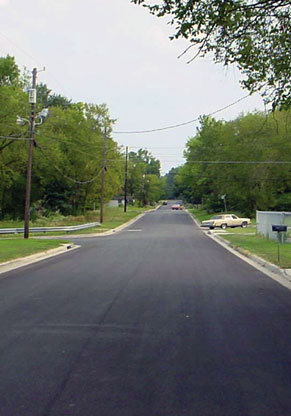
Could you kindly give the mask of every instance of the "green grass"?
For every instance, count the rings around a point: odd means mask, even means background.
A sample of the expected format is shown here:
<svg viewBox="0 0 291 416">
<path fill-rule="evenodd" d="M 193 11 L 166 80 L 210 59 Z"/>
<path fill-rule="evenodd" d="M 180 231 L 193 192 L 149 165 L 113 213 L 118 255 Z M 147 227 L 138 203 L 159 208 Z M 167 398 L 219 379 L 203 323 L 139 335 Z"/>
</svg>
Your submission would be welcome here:
<svg viewBox="0 0 291 416">
<path fill-rule="evenodd" d="M 210 214 L 206 211 L 200 208 L 188 208 L 188 211 L 195 216 L 195 218 L 201 222 L 205 220 L 207 220 L 211 218 L 214 214 Z"/>
<path fill-rule="evenodd" d="M 291 245 L 287 243 L 280 246 L 280 259 L 278 262 L 278 243 L 274 241 L 269 240 L 262 236 L 256 235 L 256 231 L 255 220 L 252 218 L 251 223 L 247 228 L 235 227 L 237 228 L 227 228 L 225 234 L 220 234 L 220 236 L 230 242 L 232 246 L 245 254 L 251 253 L 283 268 L 291 268 Z M 201 222 L 210 218 L 215 214 L 210 214 L 202 209 L 192 208 L 188 210 Z M 233 214 L 239 215 L 237 212 Z"/>
<path fill-rule="evenodd" d="M 1 263 L 18 258 L 28 256 L 36 253 L 41 252 L 58 247 L 62 244 L 66 243 L 66 241 L 60 240 L 44 240 L 30 239 L 26 240 L 22 239 L 16 239 L 6 239 L 0 240 L 0 263 Z"/>
<path fill-rule="evenodd" d="M 0 235 L 0 263 L 51 249 L 67 242 L 63 240 L 51 240 L 31 238 L 24 240 L 23 238 L 23 234 L 18 234 L 12 237 L 9 235 Z M 84 234 L 101 233 L 115 228 L 127 222 L 150 208 L 144 208 L 129 206 L 128 205 L 126 214 L 123 211 L 123 207 L 118 208 L 106 207 L 104 211 L 104 223 L 100 226 L 91 229 L 76 231 L 66 235 L 69 240 L 69 234 Z M 91 222 L 99 221 L 99 211 L 94 211 L 85 216 L 71 217 L 64 217 L 58 216 L 50 221 L 46 218 L 30 223 L 30 227 L 37 226 L 50 226 L 73 225 Z M 9 228 L 23 227 L 23 222 L 5 221 L 0 221 L 0 228 Z M 64 235 L 64 232 L 54 232 L 50 233 L 36 233 L 29 235 L 32 237 L 53 235 L 57 236 Z M 41 223 L 42 220 L 45 224 Z"/>
<path fill-rule="evenodd" d="M 144 212 L 152 208 L 152 207 L 143 208 L 132 206 L 128 206 L 126 214 L 123 211 L 123 207 L 117 208 L 107 208 L 104 213 L 104 221 L 100 228 L 99 226 L 96 232 L 102 232 L 113 229 L 129 221 Z"/>
<path fill-rule="evenodd" d="M 256 234 L 256 227 L 254 224 L 250 224 L 248 227 L 244 228 L 238 227 L 232 228 L 228 228 L 224 231 L 226 231 L 226 233 L 237 234 Z"/>
<path fill-rule="evenodd" d="M 280 259 L 278 262 L 278 243 L 274 241 L 266 239 L 265 237 L 254 235 L 220 235 L 225 239 L 230 242 L 232 246 L 238 249 L 243 249 L 246 253 L 251 253 L 260 257 L 266 260 L 271 263 L 275 264 L 283 268 L 291 268 L 291 245 L 287 243 L 280 245 Z"/>
<path fill-rule="evenodd" d="M 123 224 L 152 207 L 148 207 L 144 208 L 132 206 L 128 206 L 126 214 L 123 211 L 123 207 L 105 207 L 104 212 L 104 220 L 103 225 L 83 230 L 70 232 L 66 234 L 65 232 L 57 232 L 33 233 L 33 236 L 52 236 L 71 235 L 101 233 L 117 227 Z M 83 216 L 71 216 L 65 217 L 60 215 L 49 218 L 42 217 L 35 221 L 30 221 L 30 227 L 42 226 L 46 227 L 59 226 L 65 226 L 78 225 L 91 222 L 98 222 L 100 219 L 100 215 L 99 211 L 92 211 Z M 0 221 L 0 228 L 15 228 L 24 226 L 23 222 L 19 221 Z M 15 238 L 23 239 L 23 234 L 19 234 L 15 236 Z M 7 234 L 8 235 L 1 235 L 1 238 L 11 238 L 11 235 Z"/>
</svg>

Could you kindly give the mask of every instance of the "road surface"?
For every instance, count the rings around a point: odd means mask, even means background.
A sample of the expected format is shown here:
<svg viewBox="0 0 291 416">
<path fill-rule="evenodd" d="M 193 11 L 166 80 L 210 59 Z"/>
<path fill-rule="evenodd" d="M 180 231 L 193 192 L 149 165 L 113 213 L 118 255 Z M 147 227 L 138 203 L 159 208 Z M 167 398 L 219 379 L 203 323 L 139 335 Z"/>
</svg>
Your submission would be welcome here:
<svg viewBox="0 0 291 416">
<path fill-rule="evenodd" d="M 150 213 L 119 234 L 101 238 L 79 240 L 82 248 L 0 276 L 0 416 L 248 416 L 287 416 L 291 414 L 291 292 L 250 266 L 207 237 L 184 211 L 171 211 L 167 205 L 157 211 Z"/>
</svg>

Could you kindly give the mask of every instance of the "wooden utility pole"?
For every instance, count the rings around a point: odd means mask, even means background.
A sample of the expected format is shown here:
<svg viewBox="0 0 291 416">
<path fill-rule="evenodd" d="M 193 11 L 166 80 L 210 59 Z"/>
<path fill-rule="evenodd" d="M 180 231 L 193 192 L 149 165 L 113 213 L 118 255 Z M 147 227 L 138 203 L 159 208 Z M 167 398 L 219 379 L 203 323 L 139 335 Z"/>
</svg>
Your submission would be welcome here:
<svg viewBox="0 0 291 416">
<path fill-rule="evenodd" d="M 128 173 L 128 146 L 126 146 L 126 154 L 125 169 L 125 173 L 124 190 L 124 212 L 128 211 L 127 210 L 127 191 Z"/>
<path fill-rule="evenodd" d="M 30 211 L 31 189 L 32 162 L 33 156 L 33 148 L 35 144 L 34 134 L 35 128 L 35 119 L 36 97 L 36 84 L 37 70 L 35 67 L 32 72 L 33 75 L 32 80 L 32 88 L 29 92 L 29 102 L 31 103 L 30 126 L 30 134 L 28 154 L 27 170 L 26 187 L 25 204 L 24 227 L 24 238 L 27 239 L 29 238 L 29 231 Z"/>
<path fill-rule="evenodd" d="M 103 141 L 102 161 L 101 181 L 101 187 L 100 206 L 100 223 L 103 223 L 104 219 L 104 200 L 105 186 L 105 182 L 106 162 L 107 142 L 107 134 L 106 127 L 104 128 Z"/>
</svg>

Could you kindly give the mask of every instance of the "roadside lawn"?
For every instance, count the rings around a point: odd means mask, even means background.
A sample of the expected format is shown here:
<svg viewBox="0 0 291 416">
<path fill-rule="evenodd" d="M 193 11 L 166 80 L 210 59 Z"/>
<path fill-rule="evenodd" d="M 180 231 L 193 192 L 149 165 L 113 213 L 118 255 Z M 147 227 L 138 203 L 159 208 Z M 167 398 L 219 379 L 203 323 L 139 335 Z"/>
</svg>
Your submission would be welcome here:
<svg viewBox="0 0 291 416">
<path fill-rule="evenodd" d="M 12 235 L 0 235 L 0 263 L 19 258 L 58 247 L 62 244 L 69 242 L 65 240 L 50 240 L 43 238 L 46 236 L 57 236 L 64 235 L 64 232 L 52 232 L 48 233 L 36 233 L 30 234 L 30 239 L 24 240 L 23 234 Z M 143 212 L 152 208 L 152 207 L 143 208 L 131 206 L 128 206 L 127 212 L 123 213 L 123 207 L 117 208 L 110 208 L 106 207 L 104 213 L 104 221 L 101 226 L 86 230 L 75 231 L 65 236 L 68 240 L 70 234 L 84 234 L 101 233 L 115 228 L 127 222 Z M 74 216 L 64 217 L 60 215 L 50 218 L 42 218 L 30 223 L 30 227 L 37 226 L 48 226 L 77 225 L 89 222 L 99 221 L 99 211 L 94 211 L 84 216 L 72 217 Z M 0 221 L 0 228 L 14 228 L 23 227 L 23 222 L 17 221 Z M 43 236 L 42 239 L 36 239 L 37 236 Z"/>
<path fill-rule="evenodd" d="M 128 205 L 126 214 L 123 211 L 123 207 L 105 207 L 104 214 L 104 223 L 96 227 L 78 231 L 73 231 L 66 234 L 65 232 L 56 232 L 36 233 L 30 234 L 34 236 L 53 236 L 67 235 L 90 234 L 101 233 L 115 228 L 127 222 L 142 213 L 152 208 L 150 207 L 142 208 Z M 92 222 L 98 222 L 100 218 L 100 214 L 98 210 L 89 212 L 85 215 L 73 216 L 69 216 L 55 215 L 51 217 L 42 217 L 30 222 L 30 227 L 42 227 L 65 226 L 79 225 Z M 24 226 L 23 221 L 0 221 L 0 228 L 16 228 Z M 11 234 L 7 234 L 5 235 L 0 235 L 0 238 L 11 238 Z M 24 234 L 18 234 L 13 237 L 22 239 Z"/>
<path fill-rule="evenodd" d="M 24 257 L 40 252 L 59 247 L 62 244 L 68 243 L 67 241 L 61 240 L 48 240 L 40 239 L 42 240 L 32 239 L 25 240 L 23 239 L 4 239 L 0 241 L 0 263 L 4 263 L 4 262 L 18 258 Z"/>
<path fill-rule="evenodd" d="M 280 244 L 279 249 L 279 260 L 278 257 L 278 243 L 274 241 L 266 239 L 267 238 L 257 235 L 224 235 L 219 235 L 231 243 L 231 246 L 238 249 L 238 250 L 242 249 L 246 251 L 247 253 L 251 253 L 266 260 L 267 261 L 276 265 L 282 268 L 291 268 L 291 247 L 290 243 Z"/>
<path fill-rule="evenodd" d="M 250 225 L 246 228 L 227 228 L 225 232 L 221 232 L 219 236 L 230 242 L 231 246 L 242 252 L 243 254 L 247 255 L 251 253 L 261 258 L 282 268 L 291 268 L 291 243 L 280 244 L 279 249 L 279 259 L 278 256 L 278 243 L 256 234 L 256 229 L 255 220 L 252 220 Z M 213 214 L 208 214 L 205 210 L 193 208 L 189 210 L 200 222 L 211 218 Z M 215 229 L 218 231 L 221 229 Z"/>
</svg>

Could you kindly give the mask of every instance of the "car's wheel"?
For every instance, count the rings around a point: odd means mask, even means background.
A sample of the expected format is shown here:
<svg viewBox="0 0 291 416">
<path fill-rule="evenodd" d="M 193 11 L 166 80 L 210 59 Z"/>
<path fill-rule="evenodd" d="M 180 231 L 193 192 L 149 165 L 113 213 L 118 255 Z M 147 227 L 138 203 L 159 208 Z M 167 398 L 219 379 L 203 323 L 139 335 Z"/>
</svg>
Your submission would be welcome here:
<svg viewBox="0 0 291 416">
<path fill-rule="evenodd" d="M 227 224 L 223 223 L 225 224 L 221 224 L 221 229 L 226 229 L 227 228 Z"/>
<path fill-rule="evenodd" d="M 241 225 L 242 228 L 246 228 L 248 224 L 246 223 L 248 222 L 243 222 Z"/>
<path fill-rule="evenodd" d="M 215 227 L 214 226 L 210 226 L 209 229 L 213 230 Z"/>
</svg>

